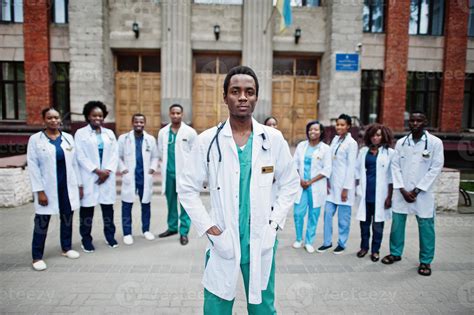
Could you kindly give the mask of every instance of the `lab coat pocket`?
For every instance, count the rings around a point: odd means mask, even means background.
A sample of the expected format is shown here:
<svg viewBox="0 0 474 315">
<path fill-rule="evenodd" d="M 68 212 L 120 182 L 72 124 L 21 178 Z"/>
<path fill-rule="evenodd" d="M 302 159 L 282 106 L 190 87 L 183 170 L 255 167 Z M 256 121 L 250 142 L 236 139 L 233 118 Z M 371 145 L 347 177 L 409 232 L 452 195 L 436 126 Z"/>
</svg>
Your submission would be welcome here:
<svg viewBox="0 0 474 315">
<path fill-rule="evenodd" d="M 264 186 L 270 186 L 273 184 L 274 174 L 272 171 L 271 173 L 261 174 L 259 174 L 258 178 L 258 182 L 259 186 L 263 187 Z"/>
<path fill-rule="evenodd" d="M 267 228 L 262 241 L 261 252 L 262 252 L 262 256 L 265 256 L 270 251 L 272 251 L 275 244 L 276 237 L 277 235 L 277 231 L 269 225 L 267 225 Z"/>
<path fill-rule="evenodd" d="M 130 171 L 127 173 L 122 175 L 122 180 L 125 185 L 129 185 L 132 184 L 132 173 Z"/>
<path fill-rule="evenodd" d="M 217 236 L 207 234 L 212 244 L 212 247 L 217 254 L 221 257 L 225 259 L 230 259 L 234 258 L 234 251 L 232 237 L 232 236 L 227 228 L 221 234 Z"/>
</svg>

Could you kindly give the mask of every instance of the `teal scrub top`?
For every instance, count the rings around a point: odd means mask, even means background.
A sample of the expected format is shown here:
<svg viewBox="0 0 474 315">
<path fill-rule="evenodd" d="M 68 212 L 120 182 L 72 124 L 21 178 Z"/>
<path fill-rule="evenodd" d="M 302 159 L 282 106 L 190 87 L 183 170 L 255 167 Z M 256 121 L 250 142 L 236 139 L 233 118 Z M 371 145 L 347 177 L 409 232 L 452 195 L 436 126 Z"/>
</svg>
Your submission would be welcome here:
<svg viewBox="0 0 474 315">
<path fill-rule="evenodd" d="M 175 154 L 175 152 L 176 134 L 170 129 L 168 140 L 168 147 L 167 162 L 167 166 L 166 171 L 168 176 L 176 177 Z"/>
<path fill-rule="evenodd" d="M 253 132 L 252 132 L 243 150 L 237 146 L 237 150 L 239 159 L 240 167 L 239 194 L 239 232 L 241 252 L 241 264 L 246 264 L 250 263 L 250 183 L 252 159 L 252 148 Z"/>
<path fill-rule="evenodd" d="M 103 156 L 104 146 L 104 142 L 102 137 L 102 133 L 96 133 L 96 136 L 98 145 L 98 149 L 100 161 L 100 165 L 102 165 Z"/>
<path fill-rule="evenodd" d="M 314 146 L 308 145 L 308 146 L 305 153 L 304 160 L 304 180 L 311 180 L 311 172 L 312 156 L 317 147 L 318 146 Z"/>
</svg>

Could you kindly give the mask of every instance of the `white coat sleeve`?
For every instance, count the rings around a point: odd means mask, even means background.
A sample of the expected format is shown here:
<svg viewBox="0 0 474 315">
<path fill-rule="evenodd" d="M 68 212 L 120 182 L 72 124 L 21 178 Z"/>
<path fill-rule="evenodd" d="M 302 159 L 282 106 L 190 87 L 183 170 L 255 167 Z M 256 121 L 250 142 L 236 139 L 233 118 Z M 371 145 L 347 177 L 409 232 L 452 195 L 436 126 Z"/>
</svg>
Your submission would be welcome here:
<svg viewBox="0 0 474 315">
<path fill-rule="evenodd" d="M 77 147 L 75 143 L 73 138 L 71 137 L 70 141 L 75 148 L 72 164 L 74 173 L 75 173 L 77 182 L 79 187 L 81 187 L 83 186 L 82 179 L 82 175 L 81 177 L 79 166 L 77 154 Z"/>
<path fill-rule="evenodd" d="M 356 142 L 355 141 L 350 144 L 348 152 L 347 161 L 347 167 L 345 176 L 344 181 L 343 189 L 354 189 L 355 183 L 355 173 L 356 169 L 357 155 L 358 147 Z"/>
<path fill-rule="evenodd" d="M 294 154 L 293 159 L 294 166 L 296 170 L 299 174 L 301 174 L 299 169 L 300 163 L 300 158 L 301 153 L 300 152 L 302 147 L 300 142 L 297 147 Z"/>
<path fill-rule="evenodd" d="M 158 169 L 158 165 L 159 157 L 158 148 L 154 136 L 153 138 L 153 142 L 151 154 L 151 158 L 150 169 L 154 170 L 156 172 Z"/>
<path fill-rule="evenodd" d="M 44 187 L 42 179 L 39 159 L 36 150 L 34 143 L 34 139 L 32 135 L 28 141 L 27 150 L 27 161 L 28 169 L 32 191 L 35 192 L 44 191 Z"/>
<path fill-rule="evenodd" d="M 393 184 L 393 179 L 392 172 L 391 167 L 392 169 L 392 164 L 394 156 L 394 152 L 392 149 L 388 149 L 388 165 L 389 169 L 387 173 L 387 183 L 389 184 Z"/>
<path fill-rule="evenodd" d="M 364 149 L 361 149 L 358 154 L 356 166 L 355 173 L 355 180 L 361 181 L 360 180 L 361 176 L 362 164 L 362 157 L 364 154 Z"/>
<path fill-rule="evenodd" d="M 186 167 L 182 172 L 181 178 L 177 183 L 177 190 L 181 204 L 189 216 L 199 236 L 204 235 L 208 229 L 215 225 L 200 198 L 200 192 L 202 189 L 204 181 L 208 181 L 208 169 L 206 161 L 206 151 L 202 142 L 202 138 L 198 137 L 193 146 L 191 152 L 192 158 L 187 160 Z"/>
<path fill-rule="evenodd" d="M 433 149 L 433 158 L 432 163 L 428 171 L 417 184 L 416 187 L 424 191 L 428 191 L 430 189 L 436 178 L 441 172 L 444 164 L 444 150 L 443 145 L 441 140 L 435 142 Z"/>
<path fill-rule="evenodd" d="M 106 162 L 103 168 L 115 173 L 117 171 L 119 158 L 118 145 L 115 136 L 112 131 L 109 131 L 109 136 L 110 136 L 112 140 L 111 147 L 110 149 L 111 153 L 110 159 Z"/>
<path fill-rule="evenodd" d="M 298 174 L 290 152 L 289 147 L 285 140 L 281 138 L 279 147 L 279 151 L 276 156 L 279 157 L 276 159 L 275 176 L 276 182 L 280 188 L 278 194 L 277 198 L 273 205 L 273 210 L 271 214 L 270 220 L 276 222 L 279 227 L 283 229 L 286 221 L 288 211 L 293 207 L 299 188 L 300 178 Z"/>
<path fill-rule="evenodd" d="M 118 169 L 121 173 L 122 172 L 125 170 L 127 170 L 127 167 L 124 161 L 124 138 L 126 138 L 122 135 L 121 135 L 118 140 L 118 159 L 119 157 L 118 164 Z"/>
<path fill-rule="evenodd" d="M 86 170 L 91 173 L 97 168 L 95 164 L 88 158 L 88 154 L 85 152 L 86 148 L 87 139 L 85 138 L 85 134 L 83 134 L 83 132 L 78 131 L 75 136 L 75 140 L 77 149 L 77 159 L 80 166 Z"/>
<path fill-rule="evenodd" d="M 405 187 L 404 184 L 403 177 L 401 172 L 400 155 L 401 147 L 400 142 L 397 142 L 393 156 L 391 164 L 391 169 L 393 185 L 393 189 L 400 189 Z"/>
<path fill-rule="evenodd" d="M 163 134 L 162 130 L 164 129 L 161 129 L 158 134 L 157 142 L 158 158 L 159 160 L 163 160 Z"/>
<path fill-rule="evenodd" d="M 332 164 L 331 151 L 329 147 L 328 146 L 326 150 L 325 150 L 323 158 L 324 166 L 320 173 L 322 175 L 326 177 L 326 178 L 330 178 L 332 170 Z"/>
</svg>

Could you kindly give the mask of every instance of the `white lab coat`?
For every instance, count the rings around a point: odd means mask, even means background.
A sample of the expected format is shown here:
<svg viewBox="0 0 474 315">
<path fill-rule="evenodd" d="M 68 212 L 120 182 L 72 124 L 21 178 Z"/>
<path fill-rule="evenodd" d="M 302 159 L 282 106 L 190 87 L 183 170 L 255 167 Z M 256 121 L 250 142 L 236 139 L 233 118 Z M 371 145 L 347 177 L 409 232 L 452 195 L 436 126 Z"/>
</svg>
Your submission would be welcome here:
<svg viewBox="0 0 474 315">
<path fill-rule="evenodd" d="M 46 215 L 59 214 L 58 194 L 56 164 L 56 149 L 43 132 L 38 132 L 29 138 L 27 150 L 27 162 L 30 180 L 34 197 L 34 205 L 37 214 Z M 76 157 L 76 147 L 72 136 L 62 131 L 62 139 L 61 146 L 64 152 L 66 166 L 68 195 L 72 210 L 80 208 L 79 187 L 81 183 Z M 44 191 L 48 199 L 48 206 L 41 206 L 38 202 L 38 191 Z"/>
<path fill-rule="evenodd" d="M 331 152 L 330 147 L 326 144 L 320 141 L 312 155 L 311 168 L 311 178 L 313 178 L 320 174 L 326 176 L 311 185 L 313 204 L 313 208 L 322 207 L 326 201 L 327 193 L 327 178 L 329 178 L 331 174 L 332 163 L 331 160 Z M 295 166 L 299 173 L 300 179 L 304 180 L 304 164 L 305 154 L 309 144 L 308 140 L 301 142 L 298 144 L 293 158 Z M 299 190 L 296 199 L 296 204 L 300 203 L 303 191 L 303 188 L 299 184 Z"/>
<path fill-rule="evenodd" d="M 378 154 L 376 162 L 376 184 L 375 209 L 374 222 L 383 222 L 391 219 L 391 209 L 385 209 L 384 205 L 388 194 L 388 185 L 392 183 L 391 164 L 394 154 L 394 150 L 391 148 L 378 148 Z M 370 148 L 365 147 L 360 150 L 357 165 L 356 177 L 359 181 L 359 185 L 357 189 L 359 192 L 360 198 L 358 206 L 356 219 L 360 221 L 366 221 L 366 191 L 367 183 L 365 161 Z"/>
<path fill-rule="evenodd" d="M 204 272 L 203 285 L 210 292 L 226 300 L 231 300 L 235 298 L 240 265 L 241 252 L 239 238 L 239 196 L 240 164 L 229 120 L 218 135 L 222 158 L 220 163 L 216 141 L 212 145 L 210 156 L 210 163 L 207 163 L 207 155 L 210 144 L 216 133 L 217 127 L 209 129 L 200 134 L 197 139 L 178 186 L 178 193 L 181 203 L 189 215 L 199 235 L 203 235 L 211 227 L 215 225 L 223 232 L 218 236 L 208 236 L 213 241 L 208 246 L 210 257 Z M 250 215 L 251 219 L 250 244 L 249 304 L 261 304 L 261 291 L 267 288 L 273 257 L 273 248 L 276 237 L 276 230 L 270 227 L 269 220 L 274 221 L 283 229 L 288 211 L 293 207 L 299 184 L 299 178 L 293 163 L 289 148 L 280 131 L 260 124 L 253 119 L 252 166 L 250 184 Z M 204 181 L 209 183 L 212 210 L 208 213 L 199 197 Z M 272 212 L 272 185 L 274 177 L 280 184 L 278 199 L 274 202 Z"/>
<path fill-rule="evenodd" d="M 392 162 L 392 173 L 394 189 L 392 211 L 396 213 L 411 214 L 415 214 L 422 218 L 432 218 L 435 214 L 435 202 L 433 194 L 433 184 L 436 178 L 441 172 L 444 162 L 444 154 L 442 141 L 425 130 L 425 134 L 415 145 L 411 134 L 402 138 L 397 141 L 395 149 L 395 155 Z M 414 203 L 407 203 L 400 192 L 400 188 L 405 188 L 408 192 L 418 187 L 421 191 L 418 195 Z M 425 149 L 426 140 L 428 142 L 426 147 L 430 157 L 423 157 L 422 153 Z"/>
<path fill-rule="evenodd" d="M 352 206 L 355 198 L 355 175 L 358 147 L 357 142 L 352 137 L 350 133 L 347 134 L 339 147 L 339 135 L 335 136 L 330 145 L 332 162 L 332 170 L 330 178 L 330 191 L 327 200 L 335 204 Z M 348 189 L 348 197 L 345 203 L 341 201 L 341 194 L 343 189 Z"/>
<path fill-rule="evenodd" d="M 133 203 L 136 195 L 135 178 L 136 156 L 135 139 L 134 130 L 120 136 L 118 140 L 119 154 L 119 171 L 129 170 L 126 174 L 122 174 L 122 178 L 121 197 L 122 201 L 129 203 Z M 151 135 L 144 131 L 143 134 L 142 154 L 143 160 L 144 184 L 143 195 L 141 203 L 150 203 L 153 191 L 153 175 L 149 173 L 150 168 L 156 172 L 158 168 L 158 153 L 156 139 Z"/>
<path fill-rule="evenodd" d="M 104 143 L 102 166 L 100 162 L 97 139 L 95 131 L 88 125 L 76 131 L 75 138 L 77 147 L 79 167 L 84 188 L 84 195 L 81 201 L 81 206 L 86 207 L 92 207 L 101 204 L 114 204 L 116 196 L 116 178 L 115 174 L 118 166 L 118 147 L 116 138 L 112 130 L 101 127 L 102 138 Z M 97 184 L 98 176 L 92 172 L 96 169 L 106 169 L 111 171 L 109 178 L 105 182 L 100 185 Z"/>
<path fill-rule="evenodd" d="M 177 186 L 181 176 L 182 170 L 186 167 L 185 162 L 188 158 L 197 135 L 196 131 L 194 129 L 181 121 L 181 125 L 176 136 L 175 143 L 175 156 L 176 178 Z M 168 147 L 168 139 L 171 126 L 171 123 L 160 129 L 158 136 L 158 154 L 161 161 L 162 187 L 162 195 L 164 195 L 166 191 L 166 175 L 167 169 Z"/>
</svg>

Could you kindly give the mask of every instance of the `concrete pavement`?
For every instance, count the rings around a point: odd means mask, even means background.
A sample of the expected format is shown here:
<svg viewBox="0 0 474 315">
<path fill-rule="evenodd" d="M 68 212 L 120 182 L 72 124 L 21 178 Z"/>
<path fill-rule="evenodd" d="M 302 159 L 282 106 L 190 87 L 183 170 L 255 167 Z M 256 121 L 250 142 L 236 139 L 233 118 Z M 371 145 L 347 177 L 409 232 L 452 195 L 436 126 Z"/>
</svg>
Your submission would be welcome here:
<svg viewBox="0 0 474 315">
<path fill-rule="evenodd" d="M 103 240 L 101 210 L 96 208 L 93 231 L 96 253 L 87 254 L 80 251 L 80 239 L 78 231 L 78 212 L 74 216 L 73 248 L 81 252 L 81 257 L 74 261 L 60 256 L 59 235 L 59 221 L 56 216 L 51 219 L 44 258 L 49 268 L 41 273 L 31 269 L 31 240 L 34 212 L 32 204 L 10 209 L 0 209 L 0 314 L 49 314 L 75 313 L 82 314 L 122 313 L 133 314 L 202 314 L 203 290 L 201 283 L 204 263 L 205 238 L 198 239 L 192 228 L 189 246 L 181 246 L 177 236 L 148 242 L 141 235 L 139 206 L 135 205 L 133 213 L 133 232 L 136 244 L 129 246 L 123 245 L 119 205 L 117 202 L 115 219 L 117 228 L 116 236 L 120 246 L 115 249 L 108 248 Z M 276 277 L 277 311 L 281 314 L 393 314 L 397 313 L 418 314 L 474 314 L 474 214 L 443 213 L 436 217 L 437 241 L 432 277 L 420 277 L 416 271 L 418 260 L 418 234 L 415 218 L 410 218 L 407 227 L 406 249 L 402 261 L 390 266 L 372 262 L 368 256 L 362 259 L 356 257 L 360 241 L 358 221 L 352 220 L 347 252 L 337 256 L 330 252 L 309 254 L 304 251 L 291 248 L 294 238 L 294 224 L 290 213 L 285 230 L 279 233 L 280 244 L 277 255 L 277 273 Z M 153 196 L 151 229 L 156 235 L 166 229 L 166 202 L 163 196 Z M 240 281 L 233 314 L 245 314 L 245 295 Z M 389 223 L 385 228 L 381 256 L 388 254 Z M 322 241 L 322 213 L 314 246 L 319 247 Z"/>
</svg>

